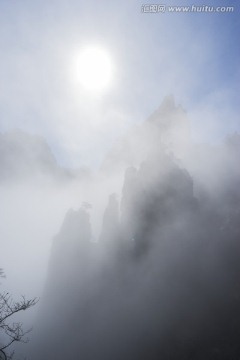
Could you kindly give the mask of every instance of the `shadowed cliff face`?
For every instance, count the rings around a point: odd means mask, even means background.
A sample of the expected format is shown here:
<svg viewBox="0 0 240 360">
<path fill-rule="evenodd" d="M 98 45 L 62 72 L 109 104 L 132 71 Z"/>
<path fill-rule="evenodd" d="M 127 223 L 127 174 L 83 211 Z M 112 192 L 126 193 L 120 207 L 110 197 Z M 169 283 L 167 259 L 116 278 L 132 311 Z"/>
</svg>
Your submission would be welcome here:
<svg viewBox="0 0 240 360">
<path fill-rule="evenodd" d="M 102 220 L 102 227 L 98 241 L 92 241 L 91 209 L 84 206 L 77 211 L 69 211 L 60 230 L 53 243 L 46 286 L 37 323 L 36 341 L 32 345 L 32 359 L 79 358 L 92 360 L 99 359 L 148 359 L 152 360 L 167 359 L 227 359 L 239 357 L 240 310 L 239 265 L 240 248 L 239 244 L 240 232 L 239 222 L 240 198 L 238 185 L 239 173 L 236 167 L 239 150 L 239 138 L 236 134 L 219 147 L 220 153 L 207 147 L 202 151 L 191 143 L 192 158 L 186 157 L 180 162 L 166 144 L 153 147 L 150 153 L 145 153 L 142 163 L 126 168 L 120 197 L 114 194 L 110 195 Z M 202 162 L 194 164 L 195 153 Z M 219 165 L 220 155 L 223 161 L 221 171 Z M 218 186 L 212 189 L 218 178 Z M 213 179 L 210 185 L 207 179 Z"/>
</svg>

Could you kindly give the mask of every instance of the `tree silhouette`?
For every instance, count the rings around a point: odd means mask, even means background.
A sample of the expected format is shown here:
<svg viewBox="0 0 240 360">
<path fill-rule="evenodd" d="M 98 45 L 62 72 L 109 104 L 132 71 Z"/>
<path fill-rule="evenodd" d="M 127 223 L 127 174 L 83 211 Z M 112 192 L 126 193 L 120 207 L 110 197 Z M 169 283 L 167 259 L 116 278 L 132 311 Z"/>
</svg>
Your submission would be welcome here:
<svg viewBox="0 0 240 360">
<path fill-rule="evenodd" d="M 24 343 L 28 342 L 27 334 L 32 330 L 30 329 L 25 330 L 22 323 L 14 321 L 14 316 L 15 314 L 28 309 L 36 304 L 38 300 L 36 299 L 27 300 L 23 295 L 20 301 L 14 301 L 11 295 L 7 292 L 2 292 L 4 293 L 0 293 L 0 334 L 1 338 L 0 343 L 0 360 L 9 360 L 13 358 L 14 352 L 9 353 L 8 351 L 12 344 L 16 342 L 20 342 Z M 0 277 L 5 277 L 3 269 L 0 268 Z"/>
</svg>

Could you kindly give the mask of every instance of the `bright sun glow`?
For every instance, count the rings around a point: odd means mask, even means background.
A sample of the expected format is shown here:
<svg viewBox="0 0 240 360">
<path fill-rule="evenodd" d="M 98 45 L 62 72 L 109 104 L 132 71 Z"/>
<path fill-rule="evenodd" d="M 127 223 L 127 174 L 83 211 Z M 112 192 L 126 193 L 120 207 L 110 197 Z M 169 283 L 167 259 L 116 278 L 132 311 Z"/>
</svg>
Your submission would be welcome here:
<svg viewBox="0 0 240 360">
<path fill-rule="evenodd" d="M 112 63 L 109 55 L 103 48 L 95 46 L 91 46 L 86 48 L 79 53 L 76 59 L 76 73 L 77 81 L 81 83 L 82 86 L 88 90 L 100 91 L 108 87 L 110 84 L 112 76 Z"/>
</svg>

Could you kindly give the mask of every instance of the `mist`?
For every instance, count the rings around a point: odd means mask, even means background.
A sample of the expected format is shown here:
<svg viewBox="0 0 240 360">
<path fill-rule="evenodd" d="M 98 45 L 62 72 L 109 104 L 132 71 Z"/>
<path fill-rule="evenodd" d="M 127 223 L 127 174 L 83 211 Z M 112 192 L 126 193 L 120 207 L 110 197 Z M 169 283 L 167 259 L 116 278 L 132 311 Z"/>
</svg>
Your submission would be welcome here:
<svg viewBox="0 0 240 360">
<path fill-rule="evenodd" d="M 140 357 L 154 359 L 161 357 L 211 358 L 217 354 L 223 357 L 238 353 L 236 342 L 238 307 L 238 290 L 237 283 L 239 247 L 238 242 L 239 231 L 238 218 L 239 212 L 238 167 L 240 134 L 228 135 L 221 144 L 199 144 L 192 140 L 189 116 L 175 101 L 173 95 L 165 97 L 159 108 L 142 123 L 129 130 L 126 135 L 120 138 L 106 156 L 98 172 L 84 168 L 69 170 L 58 165 L 44 140 L 19 132 L 3 134 L 1 139 L 5 149 L 2 166 L 4 176 L 1 181 L 1 208 L 2 215 L 1 236 L 4 253 L 1 263 L 8 277 L 1 286 L 8 289 L 16 297 L 23 293 L 30 297 L 39 297 L 39 304 L 22 318 L 26 325 L 34 325 L 27 347 L 16 347 L 19 353 L 28 354 L 31 359 L 66 357 L 73 358 L 80 355 L 86 359 L 122 357 L 132 359 Z M 12 154 L 16 150 L 11 162 L 8 157 Z M 23 160 L 21 165 L 19 154 Z"/>
<path fill-rule="evenodd" d="M 239 113 L 239 49 L 236 45 L 239 26 L 238 7 L 231 13 L 212 14 L 168 13 L 160 14 L 142 13 L 142 3 L 134 0 L 117 4 L 75 1 L 31 2 L 26 0 L 21 3 L 1 1 L 0 6 L 1 32 L 0 103 L 0 293 L 9 293 L 17 301 L 23 296 L 29 299 L 37 299 L 37 304 L 27 311 L 14 315 L 14 321 L 20 321 L 29 332 L 27 344 L 14 341 L 7 353 L 15 352 L 14 358 L 35 360 L 64 358 L 89 360 L 136 359 L 158 360 L 163 359 L 239 359 L 240 306 L 239 272 L 240 204 L 239 181 L 240 132 Z M 109 86 L 98 92 L 87 90 L 79 83 L 76 70 L 77 54 L 89 44 L 103 47 L 113 63 L 112 80 Z M 5 335 L 0 333 L 0 350 L 6 341 Z M 2 269 L 7 278 L 2 278 Z"/>
</svg>

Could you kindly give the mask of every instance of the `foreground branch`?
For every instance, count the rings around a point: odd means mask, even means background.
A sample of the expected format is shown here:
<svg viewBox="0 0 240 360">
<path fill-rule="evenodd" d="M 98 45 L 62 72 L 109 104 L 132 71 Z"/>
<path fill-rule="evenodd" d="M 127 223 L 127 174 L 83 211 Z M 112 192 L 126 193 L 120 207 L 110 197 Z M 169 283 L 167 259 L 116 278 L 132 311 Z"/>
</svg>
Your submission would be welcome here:
<svg viewBox="0 0 240 360">
<path fill-rule="evenodd" d="M 10 360 L 14 354 L 9 355 L 4 351 L 9 348 L 14 342 L 20 342 L 24 343 L 28 342 L 28 338 L 25 337 L 32 329 L 24 330 L 22 323 L 16 322 L 11 321 L 11 319 L 15 314 L 28 309 L 35 305 L 39 301 L 35 298 L 28 301 L 23 295 L 20 301 L 14 301 L 11 296 L 7 293 L 0 293 L 0 334 L 2 333 L 6 339 L 5 344 L 0 344 L 0 360 Z"/>
</svg>

